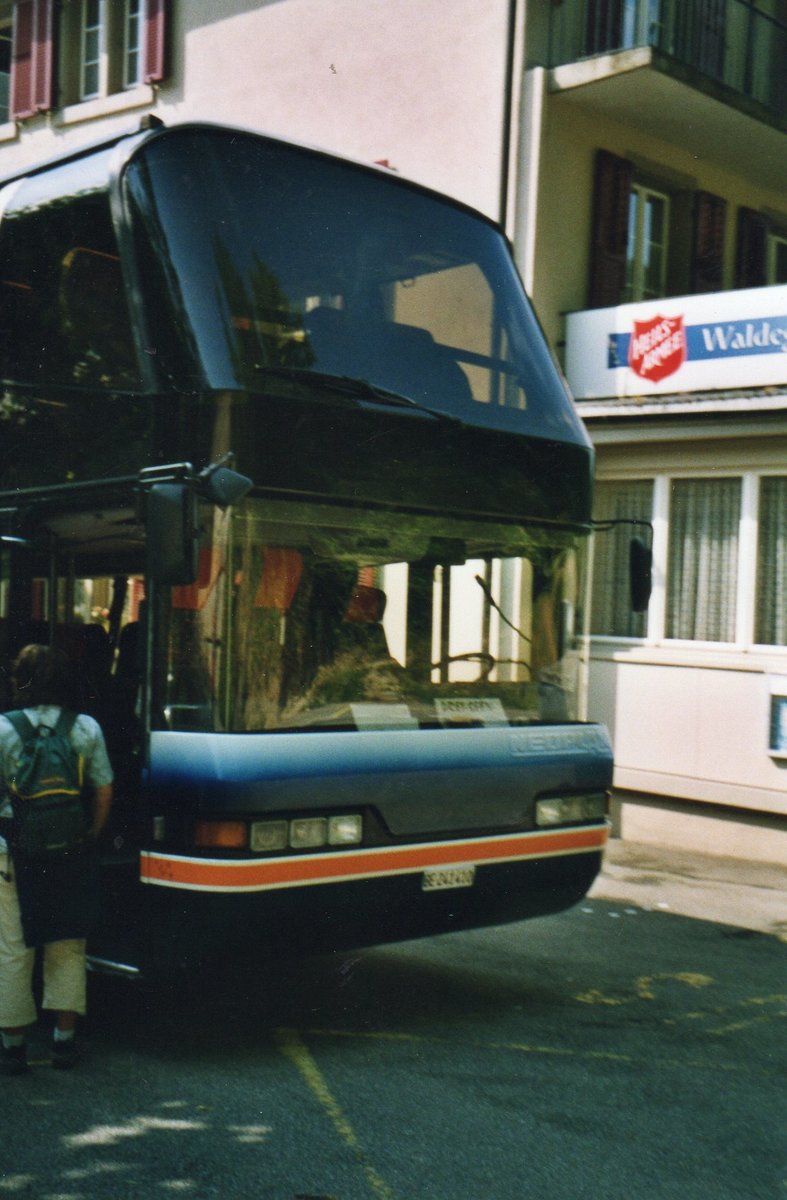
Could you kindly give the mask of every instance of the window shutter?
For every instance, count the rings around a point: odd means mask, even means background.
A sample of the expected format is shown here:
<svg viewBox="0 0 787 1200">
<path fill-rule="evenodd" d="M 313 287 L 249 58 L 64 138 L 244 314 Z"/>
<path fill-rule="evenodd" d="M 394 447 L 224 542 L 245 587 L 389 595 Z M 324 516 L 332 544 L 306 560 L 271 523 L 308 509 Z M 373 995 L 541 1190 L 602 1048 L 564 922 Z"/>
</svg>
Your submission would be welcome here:
<svg viewBox="0 0 787 1200">
<path fill-rule="evenodd" d="M 590 308 L 618 305 L 625 285 L 628 238 L 628 227 L 632 174 L 632 163 L 605 150 L 598 150 L 596 158 L 595 171 L 589 299 Z"/>
<path fill-rule="evenodd" d="M 167 27 L 168 21 L 167 0 L 147 0 L 146 9 L 146 24 L 144 82 L 149 83 L 160 82 L 166 77 L 167 57 Z"/>
<path fill-rule="evenodd" d="M 690 285 L 692 293 L 703 293 L 721 290 L 723 285 L 724 239 L 727 201 L 710 193 L 699 191 L 695 195 Z"/>
<path fill-rule="evenodd" d="M 767 281 L 767 256 L 768 222 L 762 214 L 742 206 L 738 211 L 736 241 L 735 288 L 747 288 L 764 286 Z"/>
<path fill-rule="evenodd" d="M 17 0 L 14 11 L 14 23 L 11 74 L 11 116 L 15 119 L 23 119 L 53 108 L 53 0 Z"/>
</svg>

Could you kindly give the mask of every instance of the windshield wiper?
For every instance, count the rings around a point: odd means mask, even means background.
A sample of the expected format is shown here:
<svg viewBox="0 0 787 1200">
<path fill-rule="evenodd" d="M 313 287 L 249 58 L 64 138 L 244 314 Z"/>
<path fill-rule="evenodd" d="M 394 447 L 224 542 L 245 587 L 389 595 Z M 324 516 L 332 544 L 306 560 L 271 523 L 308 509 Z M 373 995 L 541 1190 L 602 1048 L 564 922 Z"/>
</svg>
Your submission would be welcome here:
<svg viewBox="0 0 787 1200">
<path fill-rule="evenodd" d="M 383 388 L 366 380 L 296 367 L 255 365 L 255 371 L 262 376 L 306 384 L 355 401 L 366 402 L 392 408 L 402 408 L 429 416 L 437 420 L 464 425 L 460 417 L 425 405 L 411 397 Z"/>
</svg>

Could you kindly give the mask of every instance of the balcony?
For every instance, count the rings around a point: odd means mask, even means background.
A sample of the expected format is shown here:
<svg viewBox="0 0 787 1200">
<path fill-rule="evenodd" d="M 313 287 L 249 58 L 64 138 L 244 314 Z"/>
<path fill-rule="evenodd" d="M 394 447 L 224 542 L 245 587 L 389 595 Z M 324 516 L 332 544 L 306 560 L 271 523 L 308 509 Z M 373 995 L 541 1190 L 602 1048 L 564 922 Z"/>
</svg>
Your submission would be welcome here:
<svg viewBox="0 0 787 1200">
<path fill-rule="evenodd" d="M 626 59 L 615 62 L 616 57 L 628 55 L 630 64 L 644 63 L 744 110 L 778 128 L 787 129 L 787 24 L 769 15 L 750 0 L 556 0 L 550 12 L 549 65 L 552 69 L 602 58 L 610 74 L 626 68 Z"/>
</svg>

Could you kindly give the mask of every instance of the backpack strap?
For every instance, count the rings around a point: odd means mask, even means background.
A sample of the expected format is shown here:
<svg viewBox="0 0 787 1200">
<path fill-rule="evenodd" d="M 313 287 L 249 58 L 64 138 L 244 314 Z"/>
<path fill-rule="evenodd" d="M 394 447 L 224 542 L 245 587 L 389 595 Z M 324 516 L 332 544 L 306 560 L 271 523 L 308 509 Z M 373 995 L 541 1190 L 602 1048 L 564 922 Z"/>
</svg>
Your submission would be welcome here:
<svg viewBox="0 0 787 1200">
<path fill-rule="evenodd" d="M 76 721 L 78 714 L 74 711 L 63 707 L 53 730 L 64 737 L 68 737 Z"/>
<path fill-rule="evenodd" d="M 23 710 L 15 710 L 3 714 L 12 726 L 24 744 L 35 732 L 35 727 L 26 715 Z"/>
<path fill-rule="evenodd" d="M 57 721 L 53 731 L 70 741 L 70 734 L 75 724 L 78 715 L 76 711 L 63 707 Z M 79 785 L 82 790 L 85 786 L 85 756 L 74 749 L 76 757 Z"/>
</svg>

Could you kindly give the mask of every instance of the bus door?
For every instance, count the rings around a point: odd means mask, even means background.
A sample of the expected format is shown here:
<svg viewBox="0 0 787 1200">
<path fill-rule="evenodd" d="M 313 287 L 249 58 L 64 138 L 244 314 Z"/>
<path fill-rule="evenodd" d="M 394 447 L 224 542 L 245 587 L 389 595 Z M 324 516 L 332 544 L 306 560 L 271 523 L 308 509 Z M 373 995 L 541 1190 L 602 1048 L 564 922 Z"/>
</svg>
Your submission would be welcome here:
<svg viewBox="0 0 787 1200">
<path fill-rule="evenodd" d="M 108 925 L 117 925 L 114 916 L 132 911 L 129 905 L 139 879 L 139 851 L 151 824 L 142 778 L 146 740 L 143 718 L 144 660 L 144 538 L 132 507 L 105 507 L 95 500 L 89 509 L 75 508 L 72 501 L 61 505 L 47 501 L 29 507 L 15 524 L 26 533 L 24 538 L 5 537 L 0 545 L 2 572 L 0 583 L 0 684 L 4 709 L 12 706 L 10 679 L 12 661 L 23 645 L 33 642 L 57 646 L 68 660 L 69 706 L 95 717 L 103 730 L 115 776 L 113 809 L 99 848 L 102 878 L 102 909 Z M 138 917 L 129 933 L 137 943 L 144 934 L 144 918 L 137 895 L 133 904 Z M 118 956 L 117 937 L 113 932 L 112 957 Z M 136 954 L 136 947 L 130 946 L 126 955 Z"/>
</svg>

